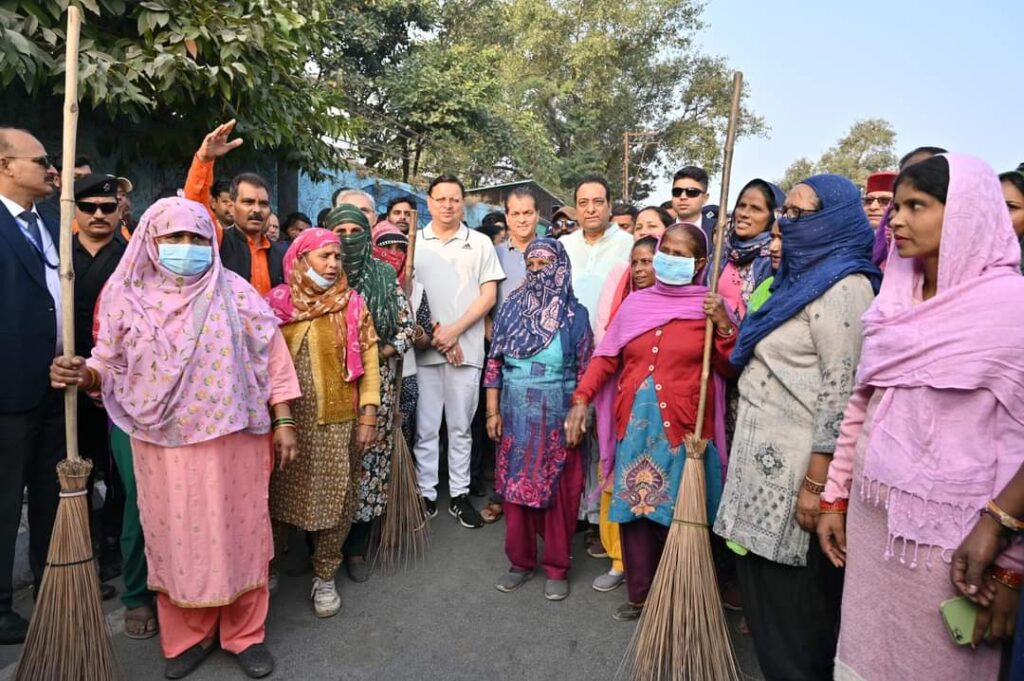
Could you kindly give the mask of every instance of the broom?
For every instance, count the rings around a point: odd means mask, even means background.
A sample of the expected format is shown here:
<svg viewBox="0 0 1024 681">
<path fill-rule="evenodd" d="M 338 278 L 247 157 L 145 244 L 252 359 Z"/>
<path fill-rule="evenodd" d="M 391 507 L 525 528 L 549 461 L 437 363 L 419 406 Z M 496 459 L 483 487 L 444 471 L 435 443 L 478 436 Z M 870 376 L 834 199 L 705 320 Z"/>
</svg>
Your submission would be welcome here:
<svg viewBox="0 0 1024 681">
<path fill-rule="evenodd" d="M 16 675 L 17 681 L 108 681 L 124 678 L 114 654 L 102 607 L 99 581 L 95 567 L 89 520 L 90 514 L 87 484 L 92 468 L 92 463 L 79 457 L 77 442 L 77 386 L 70 385 L 65 389 L 66 459 L 58 464 L 57 469 L 61 490 L 59 504 L 41 587 Z M 63 356 L 69 359 L 74 356 L 74 279 L 71 226 L 73 218 L 74 164 L 78 112 L 77 93 L 80 10 L 74 5 L 68 7 L 63 138 L 63 166 L 61 188 L 60 268 L 63 332 Z"/>
<path fill-rule="evenodd" d="M 393 411 L 395 415 L 391 469 L 391 480 L 389 497 L 381 523 L 379 541 L 375 557 L 375 566 L 385 573 L 392 573 L 409 567 L 423 557 L 429 542 L 429 527 L 418 487 L 414 460 L 402 431 L 402 418 L 400 403 L 404 358 L 399 358 L 396 369 L 396 384 Z M 414 210 L 411 215 L 405 270 L 404 292 L 410 298 L 412 290 L 416 234 L 418 225 L 418 212 Z"/>
<path fill-rule="evenodd" d="M 686 437 L 684 444 L 687 459 L 675 505 L 673 520 L 660 563 L 641 617 L 620 670 L 627 668 L 632 681 L 680 681 L 687 679 L 706 681 L 729 681 L 739 678 L 740 674 L 720 599 L 710 544 L 704 463 L 708 442 L 701 435 L 706 409 L 714 324 L 708 319 L 706 323 L 701 380 L 695 432 Z M 710 288 L 717 291 L 720 258 L 726 220 L 729 185 L 743 74 L 735 71 L 730 116 L 725 147 L 719 218 L 716 226 Z"/>
</svg>

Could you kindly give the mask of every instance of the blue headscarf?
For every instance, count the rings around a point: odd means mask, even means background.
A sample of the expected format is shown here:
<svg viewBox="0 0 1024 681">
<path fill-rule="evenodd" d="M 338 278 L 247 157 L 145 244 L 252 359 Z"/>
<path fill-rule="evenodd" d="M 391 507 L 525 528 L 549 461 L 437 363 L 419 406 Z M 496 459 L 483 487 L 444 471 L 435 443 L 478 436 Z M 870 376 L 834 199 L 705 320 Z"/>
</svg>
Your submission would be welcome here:
<svg viewBox="0 0 1024 681">
<path fill-rule="evenodd" d="M 815 191 L 823 209 L 803 216 L 796 222 L 783 217 L 779 222 L 783 238 L 782 260 L 771 289 L 772 295 L 762 307 L 745 318 L 731 358 L 732 364 L 740 369 L 747 364 L 757 343 L 822 295 L 836 283 L 849 275 L 859 273 L 866 275 L 877 293 L 881 280 L 881 272 L 871 261 L 874 233 L 863 208 L 859 190 L 848 178 L 825 173 L 802 181 Z"/>
<path fill-rule="evenodd" d="M 534 239 L 525 249 L 524 259 L 540 257 L 552 260 L 552 264 L 536 272 L 527 271 L 524 282 L 504 300 L 495 318 L 490 356 L 495 357 L 503 355 L 518 359 L 530 358 L 547 347 L 557 333 L 569 330 L 575 339 L 580 323 L 589 327 L 589 320 L 586 312 L 573 293 L 569 258 L 562 244 L 557 240 L 547 237 Z M 563 343 L 563 352 L 568 353 L 575 352 L 575 346 Z"/>
<path fill-rule="evenodd" d="M 769 218 L 766 229 L 754 237 L 744 240 L 735 234 L 735 221 L 731 223 L 728 237 L 723 246 L 719 272 L 724 271 L 726 264 L 731 261 L 735 266 L 751 265 L 755 290 L 765 280 L 772 275 L 771 260 L 769 250 L 771 239 L 771 228 L 776 220 L 775 211 L 784 204 L 785 194 L 778 186 L 759 178 L 755 178 L 746 184 L 739 193 L 740 199 L 749 188 L 758 187 L 763 188 L 769 213 Z"/>
</svg>

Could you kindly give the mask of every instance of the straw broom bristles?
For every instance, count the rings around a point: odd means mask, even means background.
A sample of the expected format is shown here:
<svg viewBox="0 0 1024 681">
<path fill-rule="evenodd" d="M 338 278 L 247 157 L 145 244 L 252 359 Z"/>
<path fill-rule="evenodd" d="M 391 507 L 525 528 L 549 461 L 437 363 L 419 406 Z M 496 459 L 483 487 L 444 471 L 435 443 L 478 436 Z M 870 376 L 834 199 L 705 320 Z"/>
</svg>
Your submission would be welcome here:
<svg viewBox="0 0 1024 681">
<path fill-rule="evenodd" d="M 49 551 L 47 564 L 16 677 L 16 681 L 110 681 L 124 678 L 116 659 L 101 603 L 99 579 L 95 568 L 93 550 L 89 532 L 90 508 L 86 485 L 93 466 L 88 460 L 64 460 L 56 466 L 62 491 Z"/>
<path fill-rule="evenodd" d="M 706 681 L 731 681 L 740 675 L 719 593 L 709 539 L 704 458 L 707 454 L 707 442 L 692 434 L 685 439 L 686 460 L 669 535 L 643 612 L 627 652 L 627 659 L 633 658 L 628 677 L 633 681 L 680 681 L 684 679 Z"/>
</svg>

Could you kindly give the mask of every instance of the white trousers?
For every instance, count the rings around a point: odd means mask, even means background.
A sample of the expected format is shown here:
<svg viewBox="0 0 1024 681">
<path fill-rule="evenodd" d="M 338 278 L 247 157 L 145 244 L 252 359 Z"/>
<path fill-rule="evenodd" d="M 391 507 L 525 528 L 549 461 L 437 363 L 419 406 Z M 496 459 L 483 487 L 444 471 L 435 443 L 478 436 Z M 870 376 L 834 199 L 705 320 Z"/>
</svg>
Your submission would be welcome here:
<svg viewBox="0 0 1024 681">
<path fill-rule="evenodd" d="M 458 367 L 445 363 L 417 367 L 419 398 L 417 406 L 417 439 L 414 451 L 420 493 L 427 499 L 436 500 L 439 463 L 439 433 L 443 414 L 447 425 L 448 445 L 449 490 L 452 498 L 469 492 L 472 443 L 471 425 L 479 402 L 481 372 L 479 368 L 466 366 Z"/>
</svg>

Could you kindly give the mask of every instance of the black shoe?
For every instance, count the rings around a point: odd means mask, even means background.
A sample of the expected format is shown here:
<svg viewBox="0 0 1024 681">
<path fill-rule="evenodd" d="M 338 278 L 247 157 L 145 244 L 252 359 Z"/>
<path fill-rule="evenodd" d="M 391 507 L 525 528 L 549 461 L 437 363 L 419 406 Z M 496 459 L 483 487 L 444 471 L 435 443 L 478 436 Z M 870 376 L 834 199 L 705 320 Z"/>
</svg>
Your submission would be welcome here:
<svg viewBox="0 0 1024 681">
<path fill-rule="evenodd" d="M 479 513 L 472 504 L 467 495 L 463 494 L 451 499 L 449 509 L 449 513 L 458 520 L 461 525 L 466 528 L 472 529 L 481 528 L 485 523 Z"/>
<path fill-rule="evenodd" d="M 612 617 L 615 621 L 624 622 L 630 622 L 639 619 L 643 611 L 643 606 L 637 606 L 627 602 L 617 608 Z"/>
<path fill-rule="evenodd" d="M 346 570 L 349 577 L 353 582 L 359 583 L 366 582 L 369 578 L 369 567 L 364 557 L 360 556 L 351 556 L 345 559 Z"/>
<path fill-rule="evenodd" d="M 436 517 L 438 513 L 436 500 L 431 500 L 423 497 L 423 501 L 425 509 L 426 519 L 432 519 Z"/>
<path fill-rule="evenodd" d="M 262 678 L 271 674 L 274 669 L 274 658 L 264 644 L 261 643 L 253 645 L 236 655 L 236 658 L 243 671 L 251 678 Z"/>
<path fill-rule="evenodd" d="M 214 646 L 212 640 L 209 645 L 205 648 L 200 644 L 195 645 L 176 657 L 166 660 L 165 673 L 165 677 L 169 679 L 180 679 L 185 677 L 197 669 L 213 650 Z"/>
<path fill-rule="evenodd" d="M 117 589 L 113 585 L 102 583 L 100 584 L 101 598 L 104 601 L 108 601 L 116 597 L 118 593 Z"/>
<path fill-rule="evenodd" d="M 474 481 L 470 483 L 469 494 L 474 497 L 481 498 L 487 496 L 487 486 L 481 481 Z"/>
<path fill-rule="evenodd" d="M 20 644 L 24 642 L 28 631 L 29 622 L 13 611 L 0 613 L 0 645 L 9 645 Z"/>
</svg>

